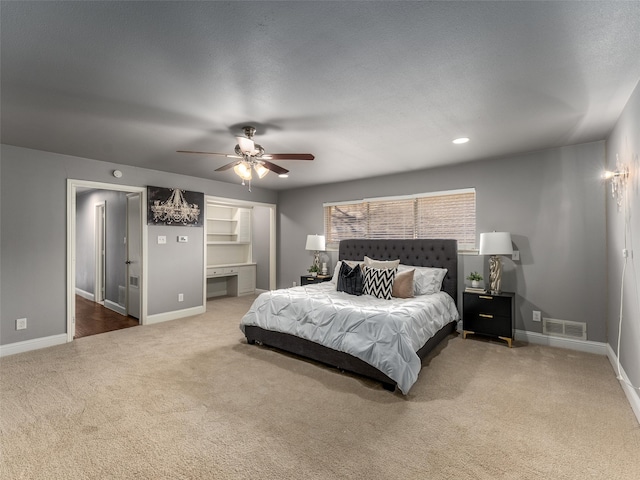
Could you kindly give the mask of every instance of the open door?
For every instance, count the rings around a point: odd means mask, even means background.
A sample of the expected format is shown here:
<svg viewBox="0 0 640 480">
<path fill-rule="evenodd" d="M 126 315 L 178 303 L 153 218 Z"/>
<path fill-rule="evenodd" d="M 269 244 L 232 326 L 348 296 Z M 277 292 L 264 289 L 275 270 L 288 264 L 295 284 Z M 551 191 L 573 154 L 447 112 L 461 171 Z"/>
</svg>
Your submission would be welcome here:
<svg viewBox="0 0 640 480">
<path fill-rule="evenodd" d="M 94 245 L 95 249 L 95 271 L 94 294 L 94 301 L 103 305 L 105 299 L 106 267 L 106 240 L 106 202 L 100 202 L 95 205 L 95 228 L 94 237 L 95 241 Z"/>
<path fill-rule="evenodd" d="M 127 198 L 127 258 L 126 262 L 127 266 L 127 299 L 126 306 L 128 315 L 140 319 L 140 291 L 142 273 L 141 264 L 142 252 L 141 223 L 141 201 L 139 193 L 128 193 Z"/>
</svg>

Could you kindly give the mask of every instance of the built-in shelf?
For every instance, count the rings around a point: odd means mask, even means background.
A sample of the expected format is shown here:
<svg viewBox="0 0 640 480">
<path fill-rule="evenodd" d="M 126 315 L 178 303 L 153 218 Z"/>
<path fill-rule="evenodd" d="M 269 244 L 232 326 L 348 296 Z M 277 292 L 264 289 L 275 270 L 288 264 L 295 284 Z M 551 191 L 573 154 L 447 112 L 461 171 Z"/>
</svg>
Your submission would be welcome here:
<svg viewBox="0 0 640 480">
<path fill-rule="evenodd" d="M 206 236 L 205 249 L 206 261 L 205 276 L 207 283 L 207 297 L 222 295 L 239 295 L 253 293 L 255 289 L 256 266 L 252 261 L 251 228 L 251 220 L 252 216 L 250 208 L 216 203 L 215 201 L 207 200 L 206 205 Z"/>
</svg>

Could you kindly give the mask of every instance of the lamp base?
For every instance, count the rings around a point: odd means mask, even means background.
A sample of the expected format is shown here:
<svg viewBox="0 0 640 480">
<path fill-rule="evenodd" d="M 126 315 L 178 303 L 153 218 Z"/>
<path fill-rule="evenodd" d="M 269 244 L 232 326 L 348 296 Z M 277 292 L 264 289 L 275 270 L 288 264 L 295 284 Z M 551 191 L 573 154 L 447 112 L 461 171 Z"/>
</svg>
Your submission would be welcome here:
<svg viewBox="0 0 640 480">
<path fill-rule="evenodd" d="M 489 264 L 490 268 L 490 293 L 494 295 L 499 295 L 501 292 L 502 268 L 502 263 L 500 257 L 496 255 L 491 255 Z"/>
</svg>

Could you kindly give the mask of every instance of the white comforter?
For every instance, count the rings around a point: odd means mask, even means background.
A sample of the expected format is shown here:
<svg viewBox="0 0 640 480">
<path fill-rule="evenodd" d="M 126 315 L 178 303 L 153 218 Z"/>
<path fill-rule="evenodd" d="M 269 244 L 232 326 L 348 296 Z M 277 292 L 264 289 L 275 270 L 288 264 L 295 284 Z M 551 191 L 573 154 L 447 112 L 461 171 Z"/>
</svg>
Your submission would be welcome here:
<svg viewBox="0 0 640 480">
<path fill-rule="evenodd" d="M 417 379 L 422 363 L 416 353 L 441 327 L 460 318 L 453 299 L 443 292 L 406 299 L 383 300 L 369 295 L 355 296 L 336 291 L 333 282 L 324 283 L 265 292 L 256 299 L 247 314 L 242 318 L 240 328 L 244 332 L 244 325 L 256 326 L 269 330 L 291 334 L 352 355 L 374 366 L 395 381 L 405 395 Z"/>
</svg>

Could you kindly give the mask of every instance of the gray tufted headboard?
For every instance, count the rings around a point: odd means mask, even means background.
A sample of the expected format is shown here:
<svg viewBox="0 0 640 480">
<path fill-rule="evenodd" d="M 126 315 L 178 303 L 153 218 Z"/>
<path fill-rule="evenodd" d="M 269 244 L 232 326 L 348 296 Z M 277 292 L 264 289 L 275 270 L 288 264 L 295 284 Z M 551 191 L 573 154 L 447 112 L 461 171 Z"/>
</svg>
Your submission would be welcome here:
<svg viewBox="0 0 640 480">
<path fill-rule="evenodd" d="M 378 260 L 391 260 L 400 259 L 400 264 L 442 268 L 447 268 L 448 271 L 443 281 L 443 290 L 451 296 L 457 304 L 458 298 L 458 282 L 457 275 L 458 269 L 457 240 L 447 239 L 409 239 L 401 240 L 385 239 L 379 240 L 357 239 L 340 240 L 339 249 L 339 260 L 363 260 L 365 256 Z"/>
</svg>

